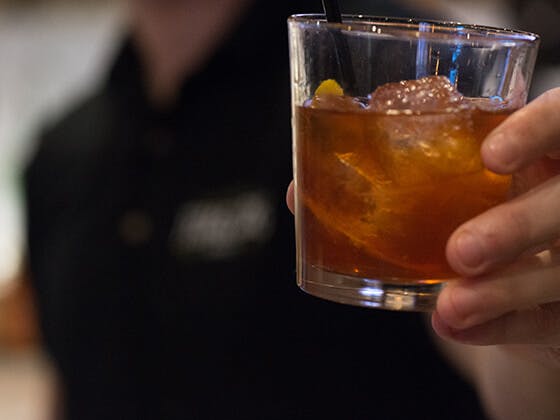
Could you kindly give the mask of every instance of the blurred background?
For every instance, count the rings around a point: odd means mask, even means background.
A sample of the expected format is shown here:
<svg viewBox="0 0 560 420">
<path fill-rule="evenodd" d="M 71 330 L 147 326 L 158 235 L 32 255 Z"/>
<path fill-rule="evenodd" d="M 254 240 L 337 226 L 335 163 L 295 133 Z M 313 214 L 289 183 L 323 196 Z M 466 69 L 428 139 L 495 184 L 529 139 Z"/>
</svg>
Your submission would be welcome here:
<svg viewBox="0 0 560 420">
<path fill-rule="evenodd" d="M 0 420 L 51 420 L 56 406 L 56 375 L 42 350 L 33 305 L 33 297 L 21 272 L 25 246 L 24 235 L 25 230 L 19 174 L 34 146 L 34 139 L 41 127 L 59 116 L 81 97 L 94 89 L 100 82 L 126 27 L 126 9 L 124 1 L 110 0 L 53 1 L 49 0 L 0 0 L 0 177 Z M 422 7 L 424 15 L 479 24 L 516 27 L 541 33 L 544 37 L 546 49 L 554 50 L 559 44 L 558 32 L 554 26 L 560 19 L 559 7 L 552 1 L 460 0 L 399 0 L 414 8 Z M 534 85 L 534 95 L 550 87 L 560 85 L 559 63 L 545 55 Z M 364 13 L 376 13 L 366 7 Z M 340 1 L 343 12 L 345 2 Z"/>
<path fill-rule="evenodd" d="M 51 1 L 43 0 L 1 0 L 0 5 L 0 55 L 2 64 L 0 68 L 0 420 L 46 420 L 52 418 L 56 399 L 56 377 L 46 356 L 41 349 L 31 294 L 20 270 L 24 253 L 24 221 L 19 174 L 33 148 L 35 137 L 42 126 L 63 113 L 76 101 L 97 86 L 125 25 L 123 2 L 112 0 Z"/>
</svg>

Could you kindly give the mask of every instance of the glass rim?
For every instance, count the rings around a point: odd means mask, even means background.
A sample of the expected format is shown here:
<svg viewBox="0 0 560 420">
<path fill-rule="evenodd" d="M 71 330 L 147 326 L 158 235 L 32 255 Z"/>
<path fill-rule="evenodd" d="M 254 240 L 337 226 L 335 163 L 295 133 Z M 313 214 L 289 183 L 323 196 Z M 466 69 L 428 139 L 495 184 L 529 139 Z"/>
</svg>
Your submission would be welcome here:
<svg viewBox="0 0 560 420">
<path fill-rule="evenodd" d="M 322 27 L 328 29 L 333 29 L 356 32 L 372 33 L 371 27 L 375 26 L 388 27 L 404 32 L 414 32 L 427 37 L 441 35 L 460 35 L 484 39 L 505 40 L 535 44 L 540 41 L 540 36 L 535 33 L 514 29 L 465 23 L 457 21 L 451 21 L 430 19 L 352 14 L 342 14 L 343 23 L 327 22 L 324 14 L 313 13 L 305 14 L 295 14 L 288 17 L 288 23 L 298 23 Z M 427 24 L 432 25 L 432 31 L 419 30 L 421 24 Z"/>
</svg>

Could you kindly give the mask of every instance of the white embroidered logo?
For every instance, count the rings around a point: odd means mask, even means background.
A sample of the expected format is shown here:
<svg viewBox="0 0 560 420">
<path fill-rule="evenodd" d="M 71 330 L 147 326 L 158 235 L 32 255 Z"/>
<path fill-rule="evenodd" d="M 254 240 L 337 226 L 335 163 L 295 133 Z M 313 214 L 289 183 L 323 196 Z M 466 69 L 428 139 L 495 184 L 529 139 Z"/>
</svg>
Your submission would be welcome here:
<svg viewBox="0 0 560 420">
<path fill-rule="evenodd" d="M 269 197 L 263 191 L 250 191 L 231 196 L 202 199 L 186 203 L 177 214 L 171 234 L 171 245 L 176 254 L 186 257 L 190 256 L 208 260 L 215 260 L 231 258 L 244 253 L 256 245 L 266 242 L 272 234 L 274 229 L 274 208 Z"/>
</svg>

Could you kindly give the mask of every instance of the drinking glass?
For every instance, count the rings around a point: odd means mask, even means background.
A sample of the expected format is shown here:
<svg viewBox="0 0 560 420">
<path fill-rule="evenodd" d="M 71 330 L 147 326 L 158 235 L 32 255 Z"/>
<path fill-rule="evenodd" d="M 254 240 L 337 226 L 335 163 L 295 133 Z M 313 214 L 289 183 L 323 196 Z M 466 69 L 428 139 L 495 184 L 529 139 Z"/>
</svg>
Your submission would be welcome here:
<svg viewBox="0 0 560 420">
<path fill-rule="evenodd" d="M 293 15 L 288 20 L 290 50 L 298 285 L 310 294 L 340 303 L 397 310 L 428 311 L 433 309 L 439 292 L 445 283 L 456 276 L 446 261 L 445 246 L 450 235 L 461 223 L 508 199 L 512 184 L 511 177 L 492 173 L 484 167 L 480 154 L 481 143 L 490 132 L 513 112 L 526 103 L 539 41 L 538 35 L 519 31 L 447 22 L 362 16 L 343 16 L 343 23 L 328 23 L 322 15 Z"/>
</svg>

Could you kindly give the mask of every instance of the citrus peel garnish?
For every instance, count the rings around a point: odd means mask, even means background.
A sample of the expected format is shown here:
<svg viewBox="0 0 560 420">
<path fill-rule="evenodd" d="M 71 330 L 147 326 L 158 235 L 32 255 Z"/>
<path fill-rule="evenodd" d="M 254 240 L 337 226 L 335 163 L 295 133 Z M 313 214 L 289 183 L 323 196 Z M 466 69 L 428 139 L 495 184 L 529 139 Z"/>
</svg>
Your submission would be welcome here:
<svg viewBox="0 0 560 420">
<path fill-rule="evenodd" d="M 333 79 L 327 79 L 320 84 L 315 91 L 314 96 L 324 96 L 328 95 L 333 96 L 343 96 L 344 94 L 342 87 Z"/>
</svg>

